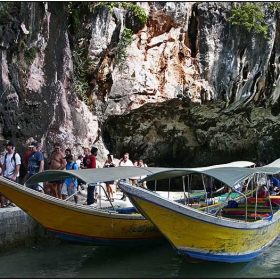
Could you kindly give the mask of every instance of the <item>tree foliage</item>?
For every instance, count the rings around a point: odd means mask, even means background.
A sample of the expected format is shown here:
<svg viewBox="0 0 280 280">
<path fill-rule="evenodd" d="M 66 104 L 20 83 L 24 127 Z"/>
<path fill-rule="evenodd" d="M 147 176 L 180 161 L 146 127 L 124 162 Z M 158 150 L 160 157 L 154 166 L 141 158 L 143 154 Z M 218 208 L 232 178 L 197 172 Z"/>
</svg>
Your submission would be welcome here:
<svg viewBox="0 0 280 280">
<path fill-rule="evenodd" d="M 229 19 L 229 20 L 233 25 L 237 25 L 242 26 L 249 32 L 254 32 L 258 34 L 263 34 L 265 38 L 266 37 L 268 32 L 268 27 L 265 21 L 265 16 L 262 10 L 261 11 L 260 3 L 253 2 L 251 3 L 246 3 L 238 8 L 232 10 L 232 15 Z"/>
<path fill-rule="evenodd" d="M 77 94 L 79 96 L 86 102 L 88 102 L 87 93 L 89 91 L 88 78 L 92 71 L 93 61 L 88 58 L 87 47 L 84 43 L 80 45 L 78 38 L 84 38 L 85 36 L 82 31 L 87 24 L 86 15 L 93 12 L 99 6 L 106 6 L 111 13 L 114 7 L 126 10 L 128 10 L 138 17 L 142 24 L 146 23 L 148 18 L 144 8 L 132 2 L 86 2 L 82 1 L 80 2 L 68 2 L 68 25 L 70 34 L 73 34 L 72 38 L 76 41 L 73 44 L 74 80 L 74 87 Z M 124 27 L 118 44 L 116 48 L 115 64 L 121 69 L 123 68 L 125 61 L 128 56 L 126 49 L 132 42 L 132 30 L 128 28 Z"/>
<path fill-rule="evenodd" d="M 146 13 L 144 8 L 138 5 L 131 2 L 99 2 L 99 5 L 107 6 L 109 9 L 109 11 L 112 11 L 113 7 L 116 7 L 126 9 L 131 9 L 135 15 L 139 18 L 142 24 L 145 24 L 147 21 L 148 17 Z"/>
<path fill-rule="evenodd" d="M 116 64 L 119 65 L 119 66 L 121 69 L 125 61 L 128 56 L 126 49 L 131 43 L 133 39 L 132 36 L 132 30 L 125 27 L 122 33 L 120 41 L 118 45 L 117 50 Z"/>
</svg>

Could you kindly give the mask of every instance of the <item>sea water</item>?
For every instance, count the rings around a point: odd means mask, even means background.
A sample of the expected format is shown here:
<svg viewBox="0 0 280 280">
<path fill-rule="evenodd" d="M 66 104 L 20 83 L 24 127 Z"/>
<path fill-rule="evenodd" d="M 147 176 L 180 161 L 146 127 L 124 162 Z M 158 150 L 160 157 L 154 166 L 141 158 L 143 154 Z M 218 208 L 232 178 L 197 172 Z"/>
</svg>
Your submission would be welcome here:
<svg viewBox="0 0 280 280">
<path fill-rule="evenodd" d="M 33 244 L 25 248 L 15 249 L 5 253 L 0 253 L 0 278 L 101 278 L 112 279 L 117 278 L 126 279 L 139 278 L 143 279 L 148 278 L 166 278 L 170 279 L 175 278 L 193 278 L 191 279 L 203 278 L 280 278 L 280 244 L 278 238 L 271 247 L 255 260 L 248 263 L 243 263 L 233 264 L 209 262 L 191 263 L 178 255 L 168 242 L 160 245 L 135 247 L 99 247 L 76 245 L 56 240 Z"/>
</svg>

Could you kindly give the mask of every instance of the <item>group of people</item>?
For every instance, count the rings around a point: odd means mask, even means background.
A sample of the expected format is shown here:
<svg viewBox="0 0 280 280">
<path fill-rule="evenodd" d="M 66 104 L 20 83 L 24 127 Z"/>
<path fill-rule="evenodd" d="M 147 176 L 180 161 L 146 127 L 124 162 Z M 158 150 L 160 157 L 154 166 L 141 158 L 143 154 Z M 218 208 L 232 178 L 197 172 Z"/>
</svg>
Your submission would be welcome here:
<svg viewBox="0 0 280 280">
<path fill-rule="evenodd" d="M 114 163 L 113 156 L 112 154 L 108 154 L 107 157 L 107 159 L 104 164 L 104 168 L 110 167 L 123 166 L 145 167 L 147 167 L 147 166 L 143 161 L 142 159 L 138 160 L 134 160 L 134 162 L 132 162 L 129 158 L 129 153 L 125 153 L 123 157 L 120 160 L 117 165 Z M 114 181 L 108 181 L 110 182 L 105 182 L 108 195 L 110 201 L 114 201 L 113 195 L 112 184 L 114 184 Z M 132 185 L 136 186 L 136 183 L 138 179 L 143 179 L 140 177 L 138 178 L 129 178 L 125 179 L 126 181 L 131 183 Z M 142 186 L 146 188 L 147 188 L 146 183 L 147 182 L 144 182 L 140 185 Z M 126 200 L 126 197 L 123 193 L 122 199 L 121 197 L 122 200 Z"/>
<path fill-rule="evenodd" d="M 129 153 L 125 153 L 117 165 L 114 162 L 114 158 L 112 154 L 108 154 L 103 167 L 97 159 L 98 148 L 92 146 L 91 150 L 88 148 L 84 148 L 84 155 L 80 155 L 75 160 L 70 148 L 67 148 L 63 154 L 60 143 L 55 143 L 54 148 L 49 159 L 47 169 L 54 170 L 71 170 L 95 168 L 104 168 L 120 166 L 136 166 L 143 167 L 148 166 L 141 160 L 132 162 L 129 158 Z M 75 203 L 78 203 L 78 193 L 79 185 L 85 183 L 75 177 L 64 180 L 56 180 L 48 182 L 44 185 L 43 183 L 38 183 L 26 184 L 26 186 L 36 191 L 49 194 L 54 197 L 65 200 L 71 196 L 74 196 Z M 8 141 L 5 145 L 6 149 L 6 153 L 0 162 L 1 175 L 8 179 L 19 183 L 19 173 L 21 164 L 22 164 L 20 156 L 15 149 L 15 145 L 12 141 Z M 23 184 L 32 176 L 43 171 L 45 168 L 45 163 L 44 156 L 42 152 L 42 146 L 39 142 L 31 141 L 28 147 L 29 149 L 24 158 L 24 162 L 27 172 L 23 180 Z M 87 190 L 87 199 L 86 204 L 91 205 L 97 202 L 98 194 L 96 188 L 97 183 L 89 183 Z M 106 184 L 106 190 L 110 201 L 114 201 L 113 194 L 113 187 L 114 181 L 103 182 Z M 15 206 L 16 205 L 0 194 L 0 199 L 1 207 Z M 135 179 L 127 179 L 133 184 L 135 184 Z M 126 200 L 125 195 L 121 199 Z M 147 187 L 144 182 L 142 186 Z"/>
<path fill-rule="evenodd" d="M 258 182 L 259 187 L 258 190 L 258 195 L 257 193 L 258 198 L 265 198 L 269 196 L 270 195 L 274 196 L 280 194 L 280 181 L 275 176 L 269 175 L 268 175 L 267 179 L 263 178 L 261 178 Z"/>
</svg>

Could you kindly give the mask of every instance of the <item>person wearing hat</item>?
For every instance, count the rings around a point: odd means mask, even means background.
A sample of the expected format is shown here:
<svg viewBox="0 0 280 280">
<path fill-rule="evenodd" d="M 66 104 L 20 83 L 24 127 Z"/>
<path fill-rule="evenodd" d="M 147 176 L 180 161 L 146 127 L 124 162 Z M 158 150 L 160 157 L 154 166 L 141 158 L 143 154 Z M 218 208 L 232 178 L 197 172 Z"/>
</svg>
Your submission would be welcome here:
<svg viewBox="0 0 280 280">
<path fill-rule="evenodd" d="M 29 150 L 27 152 L 25 156 L 25 157 L 24 163 L 27 169 L 28 166 L 28 158 L 31 153 L 32 153 L 34 145 L 31 145 L 36 141 L 34 141 L 30 143 L 28 147 Z"/>
<path fill-rule="evenodd" d="M 109 199 L 112 203 L 114 201 L 113 194 L 112 186 L 110 185 L 114 184 L 114 180 L 105 182 L 107 191 Z M 104 164 L 104 168 L 113 167 L 115 167 L 115 165 L 113 161 L 113 156 L 112 154 L 108 154 L 107 157 L 107 159 Z"/>
<path fill-rule="evenodd" d="M 34 145 L 30 144 L 36 142 L 33 138 L 29 138 L 33 141 L 29 141 L 29 140 L 27 141 L 28 145 L 28 151 L 26 153 L 24 160 L 24 164 L 26 168 L 27 171 L 28 168 L 28 159 L 33 150 Z M 28 178 L 28 174 L 26 171 L 26 173 L 23 179 L 23 183 L 25 183 Z"/>
<path fill-rule="evenodd" d="M 78 203 L 78 194 L 77 196 L 78 189 L 78 185 L 77 178 L 73 177 L 75 178 L 68 178 L 64 181 L 61 192 L 62 194 L 62 199 L 64 200 L 68 197 L 66 196 L 70 196 L 74 195 L 74 199 L 76 204 Z M 69 154 L 68 154 L 63 158 L 66 159 L 67 164 L 66 165 L 66 170 L 77 170 L 79 169 L 76 163 L 74 162 L 73 155 Z"/>
<path fill-rule="evenodd" d="M 19 171 L 21 163 L 21 159 L 19 154 L 16 152 L 15 151 L 15 147 L 13 142 L 12 141 L 8 141 L 6 144 L 6 147 L 7 153 L 4 158 L 2 173 L 4 177 L 16 182 L 18 182 L 19 176 Z M 14 158 L 13 157 L 14 154 Z"/>
<path fill-rule="evenodd" d="M 44 169 L 44 157 L 41 151 L 40 152 L 41 146 L 38 142 L 32 142 L 31 141 L 30 146 L 32 146 L 32 151 L 28 158 L 28 166 L 27 170 L 28 178 L 32 177 L 34 175 L 43 171 Z M 40 184 L 38 183 L 34 184 L 27 184 L 26 186 L 34 190 L 41 192 L 43 192 L 43 190 Z"/>
</svg>

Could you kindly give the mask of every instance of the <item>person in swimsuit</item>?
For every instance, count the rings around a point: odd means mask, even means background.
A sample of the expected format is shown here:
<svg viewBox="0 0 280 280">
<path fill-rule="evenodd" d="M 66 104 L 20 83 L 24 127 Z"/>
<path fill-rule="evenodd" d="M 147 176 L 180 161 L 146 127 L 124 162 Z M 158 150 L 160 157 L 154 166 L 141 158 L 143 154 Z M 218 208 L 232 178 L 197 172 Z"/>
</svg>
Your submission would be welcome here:
<svg viewBox="0 0 280 280">
<path fill-rule="evenodd" d="M 50 159 L 50 169 L 55 170 L 64 170 L 66 166 L 66 161 L 64 158 L 64 154 L 61 152 L 59 143 L 55 143 L 53 152 Z M 50 194 L 55 197 L 62 199 L 61 189 L 64 181 L 62 180 L 55 180 L 57 181 L 53 181 L 49 182 L 50 190 Z"/>
<path fill-rule="evenodd" d="M 112 202 L 114 201 L 113 194 L 113 190 L 111 185 L 115 184 L 114 183 L 114 180 L 110 181 L 105 182 L 108 195 L 110 201 Z M 107 159 L 104 164 L 104 168 L 113 167 L 115 167 L 115 165 L 113 161 L 113 156 L 112 154 L 108 154 L 107 157 Z"/>
</svg>

